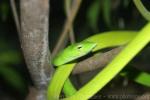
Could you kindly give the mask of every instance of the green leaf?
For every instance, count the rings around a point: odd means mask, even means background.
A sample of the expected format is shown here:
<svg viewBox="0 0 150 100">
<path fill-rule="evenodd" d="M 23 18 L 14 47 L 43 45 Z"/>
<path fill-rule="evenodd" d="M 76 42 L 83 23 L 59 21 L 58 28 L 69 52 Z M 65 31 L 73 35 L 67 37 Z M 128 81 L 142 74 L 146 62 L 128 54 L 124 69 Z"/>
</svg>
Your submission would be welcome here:
<svg viewBox="0 0 150 100">
<path fill-rule="evenodd" d="M 123 4 L 125 8 L 127 8 L 131 0 L 123 0 Z"/>
<path fill-rule="evenodd" d="M 90 27 L 95 31 L 99 30 L 98 29 L 98 25 L 97 27 L 98 18 L 100 13 L 100 0 L 96 0 L 93 2 L 92 3 L 89 7 L 88 11 L 87 12 L 87 17 Z"/>
<path fill-rule="evenodd" d="M 150 73 L 149 73 L 142 71 L 139 70 L 130 66 L 127 67 L 129 68 L 127 68 L 122 72 L 119 74 L 122 76 L 124 76 L 130 79 L 131 80 L 132 80 L 137 83 L 145 86 L 150 87 Z"/>
<path fill-rule="evenodd" d="M 103 0 L 103 15 L 105 23 L 110 27 L 111 23 L 111 19 L 110 21 L 111 15 L 111 0 Z"/>
<path fill-rule="evenodd" d="M 2 76 L 9 84 L 18 89 L 22 91 L 24 91 L 25 87 L 24 80 L 23 79 L 18 72 L 11 67 L 3 64 L 0 64 L 0 75 L 2 75 Z"/>
<path fill-rule="evenodd" d="M 21 58 L 21 57 L 17 51 L 7 50 L 6 51 L 0 52 L 0 62 L 3 63 L 8 63 L 15 64 L 20 62 Z"/>
<path fill-rule="evenodd" d="M 0 5 L 1 18 L 3 21 L 7 21 L 6 20 L 8 16 L 9 10 L 9 6 L 7 2 L 2 2 Z"/>
</svg>

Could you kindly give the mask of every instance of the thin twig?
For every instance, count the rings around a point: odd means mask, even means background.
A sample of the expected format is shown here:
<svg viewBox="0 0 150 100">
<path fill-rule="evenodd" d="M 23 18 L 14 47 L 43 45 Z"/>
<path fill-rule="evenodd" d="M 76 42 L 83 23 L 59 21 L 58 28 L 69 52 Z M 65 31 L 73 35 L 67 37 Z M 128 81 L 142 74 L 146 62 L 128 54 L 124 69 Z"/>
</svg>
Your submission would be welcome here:
<svg viewBox="0 0 150 100">
<path fill-rule="evenodd" d="M 71 44 L 75 43 L 75 37 L 73 29 L 73 24 L 70 30 L 69 35 L 69 36 Z"/>
<path fill-rule="evenodd" d="M 73 5 L 72 9 L 71 13 L 72 12 L 70 17 L 67 19 L 62 32 L 60 37 L 59 38 L 57 43 L 52 53 L 52 57 L 54 57 L 62 47 L 64 45 L 62 45 L 67 37 L 69 35 L 67 34 L 70 28 L 70 27 L 72 24 L 75 18 L 75 17 L 77 14 L 79 8 L 82 0 L 75 0 L 76 4 L 75 2 L 75 5 Z"/>
<path fill-rule="evenodd" d="M 72 8 L 71 6 L 72 4 L 71 0 L 65 0 L 65 6 L 66 10 L 65 8 L 66 12 L 67 18 L 69 18 L 71 14 Z M 75 43 L 75 38 L 73 29 L 73 25 L 71 25 L 69 33 L 69 37 L 70 41 L 72 44 Z M 73 4 L 74 4 L 74 3 L 73 2 Z"/>
<path fill-rule="evenodd" d="M 21 28 L 19 18 L 17 12 L 15 1 L 16 0 L 10 0 L 10 4 L 12 9 L 12 11 L 16 25 L 17 31 L 20 35 L 21 32 Z"/>
</svg>

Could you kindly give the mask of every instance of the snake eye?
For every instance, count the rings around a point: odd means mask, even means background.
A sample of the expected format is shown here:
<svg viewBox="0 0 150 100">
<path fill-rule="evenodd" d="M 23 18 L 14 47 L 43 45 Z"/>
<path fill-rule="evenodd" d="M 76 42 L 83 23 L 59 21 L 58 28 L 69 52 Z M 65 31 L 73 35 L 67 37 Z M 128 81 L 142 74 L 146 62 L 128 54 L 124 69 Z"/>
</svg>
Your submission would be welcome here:
<svg viewBox="0 0 150 100">
<path fill-rule="evenodd" d="M 78 45 L 77 48 L 78 49 L 80 50 L 82 47 L 82 45 Z"/>
</svg>

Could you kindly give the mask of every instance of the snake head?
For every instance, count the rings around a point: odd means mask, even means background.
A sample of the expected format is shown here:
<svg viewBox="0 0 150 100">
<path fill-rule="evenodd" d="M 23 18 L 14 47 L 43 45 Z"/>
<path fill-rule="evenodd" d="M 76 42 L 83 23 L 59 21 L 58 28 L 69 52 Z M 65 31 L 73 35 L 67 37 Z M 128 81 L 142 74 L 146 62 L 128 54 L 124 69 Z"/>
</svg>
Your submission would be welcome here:
<svg viewBox="0 0 150 100">
<path fill-rule="evenodd" d="M 59 66 L 67 63 L 83 56 L 89 53 L 96 45 L 96 43 L 87 41 L 81 41 L 83 42 L 73 44 L 69 46 L 56 55 L 57 56 L 53 59 L 53 63 L 55 66 Z"/>
</svg>

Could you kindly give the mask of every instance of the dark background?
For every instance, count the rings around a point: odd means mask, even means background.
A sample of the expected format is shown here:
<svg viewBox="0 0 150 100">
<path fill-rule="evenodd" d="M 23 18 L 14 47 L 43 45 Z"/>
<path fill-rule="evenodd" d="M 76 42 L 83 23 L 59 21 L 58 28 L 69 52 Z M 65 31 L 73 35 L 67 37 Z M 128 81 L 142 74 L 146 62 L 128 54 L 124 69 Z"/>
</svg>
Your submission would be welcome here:
<svg viewBox="0 0 150 100">
<path fill-rule="evenodd" d="M 12 11 L 11 9 L 9 0 L 1 0 L 0 3 L 0 100 L 23 100 L 28 93 L 28 87 L 32 85 L 32 82 L 30 76 L 26 67 L 20 45 L 19 38 L 17 32 L 15 23 L 13 17 Z M 141 29 L 142 26 L 146 24 L 147 21 L 143 18 L 137 10 L 132 1 L 133 0 L 111 0 L 111 6 L 110 4 L 111 9 L 107 12 L 108 20 L 105 15 L 104 17 L 105 10 L 103 6 L 105 0 L 83 0 L 79 11 L 76 17 L 74 24 L 74 28 L 75 36 L 77 41 L 80 41 L 84 39 L 89 36 L 96 34 L 100 32 L 112 30 L 137 30 Z M 56 42 L 60 33 L 61 33 L 64 23 L 66 17 L 64 9 L 64 1 L 62 0 L 51 0 L 50 5 L 51 5 L 50 14 L 49 37 L 50 47 L 51 51 L 55 45 L 54 45 Z M 150 66 L 149 60 L 147 59 L 150 59 L 150 48 L 148 45 L 134 60 L 134 62 L 138 62 L 142 65 L 146 64 L 146 65 Z M 148 9 L 150 9 L 150 2 L 147 1 L 149 0 L 143 0 L 144 4 L 147 8 Z M 133 87 L 144 88 L 146 88 L 142 86 L 138 86 L 134 83 L 129 89 L 132 89 Z M 17 9 L 19 14 L 19 0 L 16 0 Z M 118 79 L 116 83 L 119 84 L 122 79 Z M 98 2 L 98 6 L 93 4 L 97 4 Z M 97 8 L 99 9 L 93 9 L 95 8 L 93 7 Z"/>
</svg>

